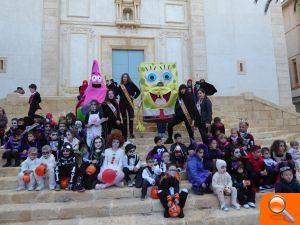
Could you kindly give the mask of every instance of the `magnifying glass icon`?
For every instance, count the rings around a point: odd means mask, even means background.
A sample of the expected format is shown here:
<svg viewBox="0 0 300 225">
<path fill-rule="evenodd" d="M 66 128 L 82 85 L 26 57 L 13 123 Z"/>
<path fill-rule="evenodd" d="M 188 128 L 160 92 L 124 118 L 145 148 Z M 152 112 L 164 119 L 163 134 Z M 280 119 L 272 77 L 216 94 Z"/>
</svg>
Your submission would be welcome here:
<svg viewBox="0 0 300 225">
<path fill-rule="evenodd" d="M 295 219 L 285 210 L 286 208 L 286 202 L 284 198 L 278 195 L 275 195 L 270 199 L 269 203 L 268 207 L 269 206 L 270 211 L 276 214 L 278 214 L 283 213 L 288 220 L 292 223 L 296 222 L 295 221 Z"/>
</svg>

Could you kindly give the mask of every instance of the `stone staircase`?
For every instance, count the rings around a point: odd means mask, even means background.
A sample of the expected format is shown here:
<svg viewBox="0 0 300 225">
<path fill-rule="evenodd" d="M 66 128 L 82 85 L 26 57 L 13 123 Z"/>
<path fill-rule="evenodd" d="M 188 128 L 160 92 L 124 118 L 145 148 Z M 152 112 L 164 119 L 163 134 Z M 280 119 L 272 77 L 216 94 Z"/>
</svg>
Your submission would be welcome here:
<svg viewBox="0 0 300 225">
<path fill-rule="evenodd" d="M 98 191 L 94 190 L 81 193 L 64 191 L 58 192 L 45 190 L 40 192 L 32 191 L 15 192 L 17 184 L 16 177 L 19 168 L 4 168 L 0 167 L 0 223 L 7 224 L 53 224 L 57 225 L 80 224 L 102 224 L 139 225 L 146 224 L 155 225 L 159 224 L 212 225 L 218 224 L 231 225 L 253 225 L 259 224 L 259 209 L 254 209 L 237 211 L 232 209 L 227 213 L 220 211 L 216 197 L 212 195 L 197 196 L 192 193 L 189 195 L 185 209 L 185 219 L 163 219 L 163 210 L 158 200 L 147 199 L 146 201 L 140 201 L 140 189 L 130 188 L 114 188 Z M 212 97 L 214 116 L 220 116 L 227 128 L 226 132 L 228 135 L 230 127 L 237 127 L 240 118 L 247 118 L 250 124 L 249 131 L 253 134 L 257 144 L 269 147 L 275 139 L 290 141 L 299 138 L 300 128 L 300 115 L 292 111 L 262 100 L 248 93 L 240 96 L 228 97 Z M 76 100 L 71 97 L 44 97 L 42 107 L 42 113 L 51 112 L 57 117 L 74 110 Z M 4 106 L 10 118 L 26 115 L 28 107 L 27 98 L 13 94 L 0 101 L 0 106 Z M 143 160 L 154 144 L 153 140 L 156 128 L 153 124 L 145 124 L 146 132 L 135 132 L 136 138 L 133 142 L 137 145 L 137 149 Z M 180 125 L 175 128 L 175 132 L 180 131 L 183 135 L 184 143 L 190 143 L 184 127 Z M 191 188 L 183 174 L 182 188 Z M 200 141 L 199 131 L 195 131 L 196 140 Z M 262 195 L 258 193 L 257 198 L 258 204 Z M 0 157 L 4 150 L 0 148 Z"/>
<path fill-rule="evenodd" d="M 44 190 L 40 192 L 35 191 L 29 192 L 30 191 L 15 192 L 16 176 L 19 168 L 0 168 L 0 223 L 5 224 L 26 224 L 30 225 L 53 224 L 57 225 L 78 224 L 107 224 L 134 225 L 151 224 L 155 225 L 160 224 L 186 225 L 197 224 L 213 225 L 217 224 L 246 225 L 259 224 L 259 209 L 241 209 L 239 212 L 233 209 L 226 213 L 219 210 L 219 205 L 215 196 L 211 194 L 200 196 L 190 193 L 184 210 L 185 214 L 185 219 L 163 218 L 163 210 L 160 204 L 159 200 L 147 199 L 144 201 L 140 201 L 140 189 L 126 187 L 122 188 L 113 187 L 105 190 L 93 190 L 82 193 L 67 191 L 61 191 L 59 192 Z M 181 184 L 181 188 L 189 188 L 191 187 L 184 175 Z M 258 206 L 262 195 L 258 194 L 257 198 Z"/>
<path fill-rule="evenodd" d="M 7 224 L 53 224 L 57 225 L 76 224 L 115 224 L 126 225 L 159 224 L 188 225 L 195 224 L 212 225 L 219 224 L 242 225 L 259 224 L 259 209 L 253 209 L 237 211 L 233 209 L 226 213 L 219 210 L 219 205 L 215 196 L 211 194 L 201 196 L 197 196 L 190 192 L 185 209 L 185 219 L 164 219 L 162 214 L 163 210 L 158 200 L 146 199 L 146 201 L 140 201 L 141 190 L 139 189 L 126 187 L 120 188 L 113 187 L 105 190 L 93 190 L 80 193 L 69 191 L 61 191 L 59 192 L 44 190 L 40 192 L 34 191 L 30 192 L 28 191 L 16 192 L 17 181 L 16 178 L 19 168 L 4 168 L 0 167 L 0 223 Z M 145 159 L 146 154 L 153 146 L 153 142 L 154 132 L 145 132 L 141 133 L 137 132 L 135 140 L 131 140 L 136 144 L 142 159 Z M 282 130 L 268 131 L 268 128 L 260 127 L 251 129 L 253 134 L 259 136 L 258 141 L 263 141 L 285 134 L 287 130 Z M 191 188 L 191 184 L 186 180 L 186 176 L 183 172 L 182 177 L 181 188 Z M 184 133 L 184 141 L 188 144 L 188 138 L 186 133 Z M 257 198 L 258 206 L 262 195 L 258 193 Z M 0 149 L 0 157 L 3 153 L 5 149 Z"/>
</svg>

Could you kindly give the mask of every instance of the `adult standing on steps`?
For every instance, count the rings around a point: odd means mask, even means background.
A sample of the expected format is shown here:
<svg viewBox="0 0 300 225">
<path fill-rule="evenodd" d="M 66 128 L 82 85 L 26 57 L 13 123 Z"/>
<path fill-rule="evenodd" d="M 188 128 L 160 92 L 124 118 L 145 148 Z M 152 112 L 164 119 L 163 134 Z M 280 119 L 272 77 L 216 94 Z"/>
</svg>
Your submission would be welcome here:
<svg viewBox="0 0 300 225">
<path fill-rule="evenodd" d="M 197 108 L 196 112 L 195 127 L 196 125 L 200 133 L 203 143 L 205 143 L 207 145 L 209 144 L 208 137 L 208 128 L 210 127 L 212 119 L 212 104 L 209 98 L 208 98 L 204 89 L 200 89 L 197 93 L 197 97 L 196 108 Z"/>
<path fill-rule="evenodd" d="M 124 73 L 121 77 L 121 81 L 116 94 L 120 96 L 119 106 L 122 117 L 125 130 L 127 131 L 128 127 L 127 118 L 127 114 L 128 112 L 129 124 L 130 138 L 135 138 L 135 137 L 133 133 L 134 110 L 134 106 L 133 99 L 137 99 L 140 94 L 140 91 L 138 87 L 133 83 L 128 73 Z"/>
<path fill-rule="evenodd" d="M 195 114 L 196 109 L 192 94 L 188 93 L 187 87 L 185 84 L 181 84 L 179 88 L 178 93 L 178 97 L 175 104 L 175 114 L 172 120 L 168 124 L 167 128 L 168 132 L 168 138 L 165 142 L 165 144 L 172 144 L 173 142 L 172 136 L 173 134 L 173 127 L 178 124 L 182 122 L 184 122 L 190 138 L 191 144 L 193 143 L 194 139 L 193 125 L 193 121 Z"/>
</svg>

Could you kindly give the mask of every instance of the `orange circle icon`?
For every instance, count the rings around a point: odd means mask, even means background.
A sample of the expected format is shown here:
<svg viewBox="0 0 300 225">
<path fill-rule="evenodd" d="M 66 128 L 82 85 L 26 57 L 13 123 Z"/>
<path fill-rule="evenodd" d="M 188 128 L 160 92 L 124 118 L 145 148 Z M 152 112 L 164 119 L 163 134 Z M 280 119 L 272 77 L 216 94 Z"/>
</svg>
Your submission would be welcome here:
<svg viewBox="0 0 300 225">
<path fill-rule="evenodd" d="M 274 196 L 269 202 L 269 209 L 274 213 L 279 214 L 277 213 L 281 213 L 285 210 L 286 206 L 286 203 L 284 199 L 282 197 L 278 196 Z"/>
</svg>

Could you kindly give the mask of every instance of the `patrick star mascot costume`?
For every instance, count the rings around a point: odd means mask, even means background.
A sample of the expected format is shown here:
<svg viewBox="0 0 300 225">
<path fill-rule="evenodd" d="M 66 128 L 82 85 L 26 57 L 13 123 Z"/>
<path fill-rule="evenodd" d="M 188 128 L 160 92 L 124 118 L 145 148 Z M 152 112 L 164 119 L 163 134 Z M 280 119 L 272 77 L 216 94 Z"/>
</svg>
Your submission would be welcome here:
<svg viewBox="0 0 300 225">
<path fill-rule="evenodd" d="M 107 90 L 105 83 L 104 84 L 104 79 L 100 72 L 99 67 L 98 61 L 94 60 L 93 62 L 92 71 L 89 84 L 85 92 L 85 93 L 77 104 L 76 106 L 76 110 L 77 118 L 82 121 L 84 122 L 85 121 L 85 117 L 88 113 L 90 109 L 90 102 L 93 100 L 97 100 L 100 105 L 105 99 L 106 94 Z"/>
</svg>

